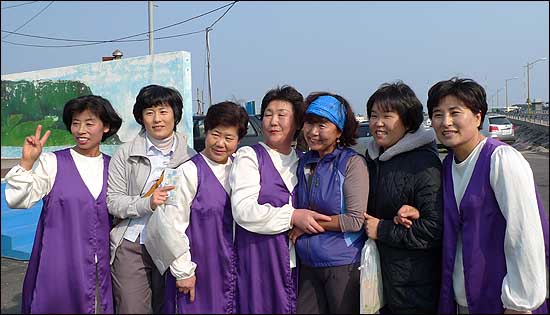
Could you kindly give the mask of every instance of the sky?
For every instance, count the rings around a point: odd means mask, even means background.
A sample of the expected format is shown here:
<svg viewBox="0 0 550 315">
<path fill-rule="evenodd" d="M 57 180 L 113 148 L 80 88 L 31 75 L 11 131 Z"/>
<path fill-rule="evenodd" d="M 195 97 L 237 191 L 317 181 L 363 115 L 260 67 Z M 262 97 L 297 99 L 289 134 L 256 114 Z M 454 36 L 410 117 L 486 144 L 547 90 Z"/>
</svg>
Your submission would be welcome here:
<svg viewBox="0 0 550 315">
<path fill-rule="evenodd" d="M 272 88 L 286 84 L 294 86 L 305 96 L 315 91 L 326 91 L 339 94 L 349 101 L 356 114 L 365 115 L 367 100 L 381 84 L 400 80 L 409 85 L 425 106 L 428 89 L 439 81 L 455 76 L 472 78 L 486 88 L 489 107 L 503 106 L 508 93 L 508 104 L 525 103 L 527 96 L 527 64 L 534 62 L 529 70 L 530 99 L 549 101 L 549 60 L 537 61 L 541 58 L 549 58 L 549 1 L 442 2 L 360 2 L 240 1 L 231 6 L 232 1 L 154 1 L 153 30 L 176 24 L 155 32 L 154 53 L 163 53 L 183 50 L 191 53 L 193 100 L 197 99 L 197 89 L 203 93 L 205 103 L 209 104 L 205 29 L 217 20 L 209 34 L 212 96 L 212 103 L 228 100 L 240 102 L 255 100 L 258 108 L 265 93 Z M 5 33 L 11 31 L 32 36 L 99 41 L 111 40 L 148 32 L 148 1 L 1 1 L 1 75 L 98 62 L 105 56 L 109 56 L 118 48 L 126 58 L 149 55 L 149 42 L 146 34 L 129 39 L 144 39 L 137 42 L 111 42 L 78 47 L 30 47 L 11 44 L 5 41 L 29 45 L 74 45 L 82 42 L 55 41 Z M 223 8 L 184 23 L 180 22 L 222 7 Z M 163 39 L 159 38 L 199 31 L 199 33 Z"/>
</svg>

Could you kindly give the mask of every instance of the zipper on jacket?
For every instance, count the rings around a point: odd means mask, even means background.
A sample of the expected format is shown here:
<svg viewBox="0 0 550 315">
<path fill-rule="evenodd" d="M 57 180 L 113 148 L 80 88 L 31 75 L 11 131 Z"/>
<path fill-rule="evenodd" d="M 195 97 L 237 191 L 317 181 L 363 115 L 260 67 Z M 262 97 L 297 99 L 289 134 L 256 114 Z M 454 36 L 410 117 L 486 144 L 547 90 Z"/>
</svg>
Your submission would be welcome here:
<svg viewBox="0 0 550 315">
<path fill-rule="evenodd" d="M 150 177 L 152 170 L 151 163 L 148 157 L 147 156 L 143 156 L 144 159 L 148 162 L 149 172 L 147 177 L 145 181 L 141 190 L 140 191 L 140 197 L 144 197 L 142 196 L 146 193 L 143 192 L 147 183 L 147 179 Z"/>
</svg>

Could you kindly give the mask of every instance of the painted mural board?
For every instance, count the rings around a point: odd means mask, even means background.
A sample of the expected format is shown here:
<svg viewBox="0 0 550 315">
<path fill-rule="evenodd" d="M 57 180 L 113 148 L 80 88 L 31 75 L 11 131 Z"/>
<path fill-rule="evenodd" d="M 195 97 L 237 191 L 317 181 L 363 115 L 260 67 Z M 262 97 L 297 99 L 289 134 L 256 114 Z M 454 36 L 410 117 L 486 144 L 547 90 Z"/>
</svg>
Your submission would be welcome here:
<svg viewBox="0 0 550 315">
<path fill-rule="evenodd" d="M 186 134 L 189 146 L 193 146 L 192 131 L 192 111 L 191 66 L 190 53 L 185 51 L 159 54 L 43 70 L 11 74 L 1 76 L 1 159 L 20 158 L 22 145 L 25 137 L 34 133 L 37 125 L 41 124 L 52 132 L 43 152 L 49 152 L 74 145 L 74 140 L 62 121 L 62 112 L 64 104 L 70 99 L 82 95 L 96 94 L 108 99 L 122 118 L 124 122 L 117 134 L 109 139 L 101 145 L 102 152 L 112 155 L 120 143 L 132 140 L 142 127 L 134 121 L 132 110 L 135 98 L 142 87 L 151 84 L 156 84 L 175 88 L 182 94 L 184 106 L 182 119 L 176 129 Z"/>
</svg>

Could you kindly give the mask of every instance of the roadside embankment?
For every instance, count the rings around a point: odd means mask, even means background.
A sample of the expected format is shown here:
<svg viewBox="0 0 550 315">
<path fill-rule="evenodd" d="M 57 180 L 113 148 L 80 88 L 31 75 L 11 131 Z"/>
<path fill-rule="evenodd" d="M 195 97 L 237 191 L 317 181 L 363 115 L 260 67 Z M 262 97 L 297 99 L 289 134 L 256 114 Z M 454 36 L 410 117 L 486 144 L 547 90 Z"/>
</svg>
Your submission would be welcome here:
<svg viewBox="0 0 550 315">
<path fill-rule="evenodd" d="M 548 126 L 545 131 L 541 129 L 530 128 L 525 126 L 519 125 L 515 131 L 516 137 L 516 141 L 513 145 L 513 147 L 520 151 L 545 152 L 549 152 L 550 144 L 550 137 L 548 131 Z"/>
</svg>

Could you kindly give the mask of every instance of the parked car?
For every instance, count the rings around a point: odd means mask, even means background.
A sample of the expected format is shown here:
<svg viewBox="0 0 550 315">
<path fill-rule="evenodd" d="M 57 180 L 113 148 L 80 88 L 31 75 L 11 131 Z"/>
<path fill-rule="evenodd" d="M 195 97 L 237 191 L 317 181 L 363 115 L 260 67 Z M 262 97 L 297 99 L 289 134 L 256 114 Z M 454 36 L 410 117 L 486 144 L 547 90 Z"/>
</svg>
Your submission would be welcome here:
<svg viewBox="0 0 550 315">
<path fill-rule="evenodd" d="M 365 155 L 367 147 L 367 142 L 372 139 L 372 135 L 370 129 L 369 123 L 368 121 L 364 121 L 359 123 L 358 129 L 358 133 L 357 144 L 351 147 L 353 149 L 359 153 L 363 155 Z"/>
<path fill-rule="evenodd" d="M 496 138 L 501 141 L 511 144 L 515 142 L 516 140 L 514 125 L 509 121 L 507 117 L 503 115 L 493 114 L 489 114 L 487 117 L 489 124 L 488 131 L 489 129 L 489 137 Z"/>
<path fill-rule="evenodd" d="M 262 127 L 261 121 L 259 115 L 250 115 L 248 124 L 247 133 L 241 140 L 238 147 L 249 145 L 252 145 L 258 142 L 263 140 Z M 204 123 L 205 115 L 201 116 L 193 116 L 193 146 L 196 151 L 199 152 L 203 150 L 205 145 L 205 138 Z"/>
</svg>

